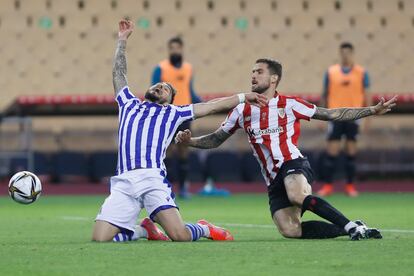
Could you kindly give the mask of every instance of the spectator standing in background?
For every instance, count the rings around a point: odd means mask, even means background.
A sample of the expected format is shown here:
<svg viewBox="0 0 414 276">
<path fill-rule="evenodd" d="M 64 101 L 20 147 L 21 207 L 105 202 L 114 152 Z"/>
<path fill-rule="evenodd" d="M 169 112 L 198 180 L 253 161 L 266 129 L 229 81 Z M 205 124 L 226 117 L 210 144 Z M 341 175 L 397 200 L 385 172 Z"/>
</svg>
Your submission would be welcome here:
<svg viewBox="0 0 414 276">
<path fill-rule="evenodd" d="M 354 62 L 354 48 L 351 43 L 345 42 L 340 45 L 339 51 L 340 55 L 340 64 L 335 64 L 329 67 L 324 78 L 324 88 L 320 105 L 331 109 L 335 108 L 350 107 L 357 108 L 367 106 L 371 104 L 367 90 L 370 84 L 368 73 L 363 67 Z M 326 155 L 322 163 L 322 179 L 325 185 L 317 192 L 321 196 L 328 196 L 334 192 L 333 179 L 335 172 L 336 162 L 341 150 L 341 140 L 345 135 L 345 161 L 346 181 L 345 192 L 350 196 L 354 197 L 359 194 L 354 185 L 356 169 L 355 158 L 357 151 L 357 137 L 359 130 L 359 121 L 333 121 L 329 123 L 328 130 Z"/>
</svg>

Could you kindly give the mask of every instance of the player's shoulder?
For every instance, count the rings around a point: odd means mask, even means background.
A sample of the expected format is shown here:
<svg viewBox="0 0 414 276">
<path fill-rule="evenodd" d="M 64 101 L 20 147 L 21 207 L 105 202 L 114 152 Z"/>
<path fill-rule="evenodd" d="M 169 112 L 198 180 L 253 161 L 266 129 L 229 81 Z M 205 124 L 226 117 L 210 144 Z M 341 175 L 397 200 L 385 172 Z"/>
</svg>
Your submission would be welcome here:
<svg viewBox="0 0 414 276">
<path fill-rule="evenodd" d="M 314 106 L 313 104 L 302 98 L 297 96 L 283 96 L 286 98 L 286 102 L 292 104 L 289 106 L 292 106 L 298 103 L 302 104 L 310 108 L 313 108 Z"/>
</svg>

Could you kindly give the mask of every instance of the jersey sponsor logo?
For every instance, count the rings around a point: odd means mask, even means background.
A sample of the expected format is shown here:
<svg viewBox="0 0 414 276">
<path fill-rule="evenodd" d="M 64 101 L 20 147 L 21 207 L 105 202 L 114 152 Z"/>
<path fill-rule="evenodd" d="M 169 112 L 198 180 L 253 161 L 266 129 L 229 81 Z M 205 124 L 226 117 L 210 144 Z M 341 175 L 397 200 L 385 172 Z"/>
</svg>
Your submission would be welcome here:
<svg viewBox="0 0 414 276">
<path fill-rule="evenodd" d="M 284 118 L 286 114 L 285 111 L 285 109 L 283 108 L 278 108 L 278 113 L 279 117 Z"/>
<path fill-rule="evenodd" d="M 265 135 L 283 133 L 283 128 L 281 127 L 274 128 L 260 129 L 254 129 L 249 126 L 246 129 L 247 134 L 252 138 L 256 138 Z"/>
<path fill-rule="evenodd" d="M 261 115 L 261 120 L 266 120 L 267 118 L 267 113 L 265 112 L 264 111 Z"/>
</svg>

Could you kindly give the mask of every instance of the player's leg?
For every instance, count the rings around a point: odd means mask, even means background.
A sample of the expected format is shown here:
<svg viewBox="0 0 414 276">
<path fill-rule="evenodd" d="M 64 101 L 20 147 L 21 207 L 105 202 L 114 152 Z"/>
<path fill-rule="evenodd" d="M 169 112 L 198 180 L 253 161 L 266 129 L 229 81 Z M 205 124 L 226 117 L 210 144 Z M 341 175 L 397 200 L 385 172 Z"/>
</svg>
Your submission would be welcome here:
<svg viewBox="0 0 414 276">
<path fill-rule="evenodd" d="M 117 190 L 112 189 L 110 194 L 102 206 L 100 212 L 97 216 L 92 235 L 92 240 L 101 242 L 112 241 L 116 237 L 115 241 L 122 241 L 133 240 L 134 234 L 140 232 L 136 230 L 135 221 L 141 209 L 137 204 L 133 198 Z"/>
<path fill-rule="evenodd" d="M 273 215 L 273 220 L 277 227 L 279 231 L 284 237 L 289 238 L 312 239 L 321 239 L 334 238 L 340 236 L 347 235 L 347 232 L 341 228 L 333 224 L 322 221 L 307 221 L 301 222 L 301 213 L 302 211 L 300 207 L 294 206 L 278 210 Z"/>
<path fill-rule="evenodd" d="M 302 236 L 301 221 L 301 208 L 295 206 L 291 206 L 275 211 L 272 218 L 279 231 L 281 235 L 287 238 L 299 238 Z"/>
<path fill-rule="evenodd" d="M 139 172 L 129 172 L 118 176 L 111 177 L 111 192 L 103 204 L 99 213 L 96 218 L 96 222 L 94 228 L 92 236 L 92 240 L 97 241 L 125 241 L 134 240 L 140 238 L 147 238 L 147 232 L 141 225 L 136 225 L 136 220 L 142 208 L 142 203 L 132 195 L 134 194 L 132 187 L 134 186 L 129 179 Z"/>
<path fill-rule="evenodd" d="M 151 219 L 160 224 L 172 241 L 195 241 L 201 238 L 201 237 L 210 238 L 214 240 L 228 240 L 231 236 L 227 230 L 216 227 L 204 221 L 200 221 L 194 224 L 190 223 L 184 223 L 176 205 L 174 199 L 174 194 L 171 190 L 171 186 L 165 178 L 154 175 L 155 176 L 151 179 L 152 189 L 143 195 L 143 203 Z"/>
<path fill-rule="evenodd" d="M 302 204 L 310 198 L 313 202 L 321 198 L 311 196 L 311 187 L 308 180 L 305 176 L 306 172 L 302 173 L 296 173 L 288 175 L 284 178 L 284 181 L 287 195 L 291 203 L 295 205 L 295 215 L 294 217 L 295 225 L 299 225 L 301 229 L 299 237 L 305 239 L 317 239 L 334 238 L 340 236 L 347 235 L 348 232 L 345 229 L 345 225 L 342 225 L 342 222 L 337 216 L 342 214 L 331 206 L 325 205 L 321 208 L 331 208 L 334 210 L 330 212 L 324 212 L 312 210 L 315 213 L 333 223 L 329 223 L 320 221 L 307 221 L 300 223 L 300 219 L 301 215 L 306 209 L 303 208 Z M 346 224 L 351 222 L 344 217 L 346 220 Z M 340 221 L 341 225 L 336 224 Z"/>
<path fill-rule="evenodd" d="M 357 151 L 357 146 L 356 137 L 357 139 L 359 125 L 355 122 L 348 122 L 347 126 L 346 135 L 346 141 L 345 154 L 346 152 L 345 168 L 347 180 L 345 188 L 346 193 L 350 196 L 354 197 L 358 195 L 357 191 L 354 184 L 356 172 L 356 167 L 355 158 Z"/>
<path fill-rule="evenodd" d="M 317 192 L 321 196 L 327 196 L 333 193 L 334 188 L 333 185 L 333 177 L 334 177 L 337 160 L 341 149 L 342 123 L 340 122 L 330 122 L 328 129 L 328 136 L 327 143 L 326 154 L 323 159 L 322 164 L 322 179 L 324 183 L 323 187 Z"/>
<path fill-rule="evenodd" d="M 183 221 L 179 212 L 176 208 L 168 208 L 170 209 L 161 210 L 155 215 L 154 220 L 159 223 L 171 240 L 176 241 L 187 241 L 198 240 L 203 234 L 205 235 L 207 234 L 202 232 L 205 230 L 197 225 L 193 225 L 193 228 L 197 228 L 193 236 L 193 230 L 186 226 L 186 225 Z"/>
<path fill-rule="evenodd" d="M 96 220 L 93 230 L 92 236 L 92 240 L 94 241 L 101 242 L 112 241 L 112 240 L 116 234 L 120 233 L 120 229 L 106 221 Z"/>
</svg>

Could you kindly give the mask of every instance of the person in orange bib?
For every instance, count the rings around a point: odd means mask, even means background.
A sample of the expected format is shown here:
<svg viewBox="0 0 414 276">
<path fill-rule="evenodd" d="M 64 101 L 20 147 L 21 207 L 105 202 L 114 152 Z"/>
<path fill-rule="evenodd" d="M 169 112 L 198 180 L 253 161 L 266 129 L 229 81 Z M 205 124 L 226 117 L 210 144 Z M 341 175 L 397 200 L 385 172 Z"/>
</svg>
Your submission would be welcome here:
<svg viewBox="0 0 414 276">
<path fill-rule="evenodd" d="M 370 83 L 367 71 L 361 66 L 354 62 L 354 48 L 351 43 L 345 42 L 341 44 L 339 48 L 341 63 L 330 66 L 324 77 L 324 89 L 322 99 L 321 97 L 322 104 L 329 108 L 354 107 L 362 107 L 370 104 L 367 93 Z M 356 167 L 355 162 L 355 158 L 357 151 L 357 137 L 359 129 L 359 121 L 348 121 L 344 122 L 330 122 L 328 126 L 327 150 L 326 155 L 322 163 L 322 179 L 324 183 L 323 187 L 317 193 L 322 196 L 328 196 L 334 192 L 333 181 L 336 163 L 341 149 L 341 139 L 345 136 L 345 159 L 346 181 L 345 192 L 350 196 L 357 196 L 358 192 L 354 186 Z"/>
<path fill-rule="evenodd" d="M 177 92 L 172 105 L 187 105 L 201 102 L 193 87 L 193 70 L 192 65 L 183 59 L 183 55 L 184 41 L 179 37 L 173 37 L 167 43 L 169 58 L 161 61 L 155 68 L 152 75 L 152 85 L 161 82 L 165 82 L 169 83 L 176 88 Z M 187 176 L 189 168 L 188 161 L 188 146 L 180 144 L 173 147 L 171 147 L 171 151 L 176 153 L 178 157 L 177 176 L 179 184 L 179 196 L 182 198 L 189 198 Z M 181 130 L 190 129 L 191 125 L 189 121 L 180 126 L 177 132 Z"/>
</svg>

